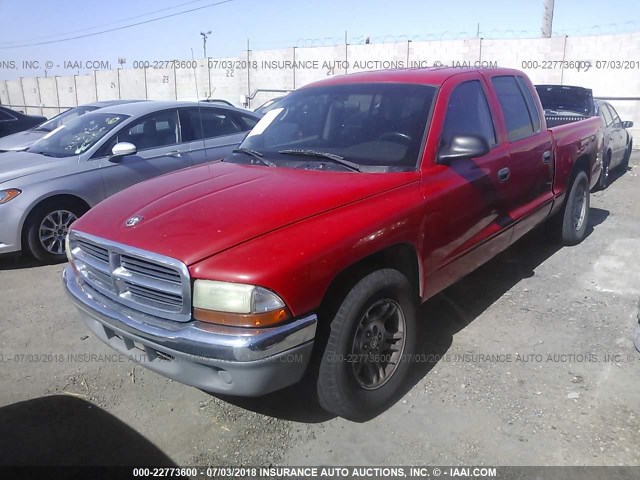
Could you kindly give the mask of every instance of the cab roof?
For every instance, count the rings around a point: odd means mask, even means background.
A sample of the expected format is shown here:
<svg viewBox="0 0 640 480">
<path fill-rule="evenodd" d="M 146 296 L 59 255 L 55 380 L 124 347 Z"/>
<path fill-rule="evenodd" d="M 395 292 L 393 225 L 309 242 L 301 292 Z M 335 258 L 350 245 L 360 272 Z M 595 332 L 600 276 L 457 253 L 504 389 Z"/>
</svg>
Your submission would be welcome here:
<svg viewBox="0 0 640 480">
<path fill-rule="evenodd" d="M 524 75 L 519 70 L 504 68 L 476 68 L 454 67 L 441 67 L 437 68 L 413 69 L 382 70 L 361 72 L 336 76 L 307 85 L 302 88 L 343 84 L 358 83 L 382 83 L 386 82 L 395 83 L 425 84 L 429 85 L 438 86 L 442 84 L 451 77 L 465 73 L 476 72 L 488 77 L 498 75 Z"/>
</svg>

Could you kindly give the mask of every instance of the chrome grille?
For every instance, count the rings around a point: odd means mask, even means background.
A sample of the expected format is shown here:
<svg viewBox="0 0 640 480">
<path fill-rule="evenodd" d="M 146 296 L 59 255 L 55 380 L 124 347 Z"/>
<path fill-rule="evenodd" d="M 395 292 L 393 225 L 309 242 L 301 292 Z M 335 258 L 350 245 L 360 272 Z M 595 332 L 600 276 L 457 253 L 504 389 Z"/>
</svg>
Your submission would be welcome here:
<svg viewBox="0 0 640 480">
<path fill-rule="evenodd" d="M 191 319 L 191 292 L 189 275 L 186 266 L 178 260 L 120 244 L 72 230 L 69 237 L 69 247 L 77 269 L 84 280 L 97 291 L 120 303 L 150 314 L 177 321 L 187 321 Z"/>
</svg>

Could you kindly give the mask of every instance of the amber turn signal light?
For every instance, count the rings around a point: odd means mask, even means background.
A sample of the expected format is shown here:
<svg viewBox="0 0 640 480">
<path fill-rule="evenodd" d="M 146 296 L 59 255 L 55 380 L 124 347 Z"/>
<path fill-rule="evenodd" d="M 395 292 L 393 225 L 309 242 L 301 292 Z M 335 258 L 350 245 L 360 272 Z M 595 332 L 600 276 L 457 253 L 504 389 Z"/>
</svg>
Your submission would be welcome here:
<svg viewBox="0 0 640 480">
<path fill-rule="evenodd" d="M 194 318 L 199 321 L 216 324 L 238 327 L 269 327 L 284 322 L 290 318 L 290 314 L 286 308 L 282 308 L 268 312 L 253 314 L 240 314 L 214 311 L 198 308 L 194 308 Z"/>
</svg>

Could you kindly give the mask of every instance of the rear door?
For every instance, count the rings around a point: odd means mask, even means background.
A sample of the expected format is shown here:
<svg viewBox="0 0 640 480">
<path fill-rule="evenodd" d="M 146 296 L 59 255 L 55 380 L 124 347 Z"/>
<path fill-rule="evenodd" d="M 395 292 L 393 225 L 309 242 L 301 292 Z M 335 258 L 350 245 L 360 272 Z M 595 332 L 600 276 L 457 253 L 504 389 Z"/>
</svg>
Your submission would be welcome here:
<svg viewBox="0 0 640 480">
<path fill-rule="evenodd" d="M 614 168 L 620 164 L 624 156 L 627 144 L 627 132 L 622 126 L 622 122 L 616 110 L 609 104 L 606 103 L 602 106 L 609 111 L 611 119 L 611 123 L 607 130 L 609 137 L 609 143 L 612 154 L 610 168 Z"/>
<path fill-rule="evenodd" d="M 549 132 L 542 128 L 542 110 L 532 93 L 533 87 L 524 77 L 516 75 L 491 76 L 491 82 L 501 110 L 501 118 L 506 132 L 509 155 L 509 177 L 508 214 L 510 221 L 515 222 L 513 240 L 514 241 L 532 228 L 551 212 L 553 198 L 552 184 L 554 173 L 554 162 L 552 156 L 552 138 Z"/>
<path fill-rule="evenodd" d="M 220 159 L 230 154 L 242 140 L 246 134 L 255 124 L 252 117 L 242 115 L 232 110 L 204 106 L 200 107 L 180 108 L 180 121 L 183 138 L 188 144 L 192 162 L 195 165 Z"/>
<path fill-rule="evenodd" d="M 127 187 L 162 174 L 191 166 L 190 155 L 188 145 L 181 142 L 178 125 L 177 109 L 170 109 L 149 114 L 123 127 L 101 150 L 109 151 L 115 143 L 126 142 L 134 144 L 137 149 L 136 154 L 123 157 L 118 162 L 112 162 L 109 156 L 104 156 L 99 160 L 107 197 Z"/>
<path fill-rule="evenodd" d="M 441 131 L 437 149 L 445 148 L 455 135 L 472 135 L 485 138 L 492 149 L 482 157 L 454 160 L 447 165 L 433 165 L 424 169 L 421 189 L 426 199 L 425 228 L 425 286 L 429 295 L 441 290 L 468 273 L 505 248 L 508 243 L 507 231 L 509 226 L 507 207 L 508 179 L 502 178 L 508 166 L 508 149 L 499 140 L 499 134 L 494 121 L 495 116 L 488 100 L 488 85 L 479 73 L 464 74 L 463 80 L 454 77 L 443 84 L 431 131 Z M 441 127 L 439 121 L 444 116 Z"/>
</svg>

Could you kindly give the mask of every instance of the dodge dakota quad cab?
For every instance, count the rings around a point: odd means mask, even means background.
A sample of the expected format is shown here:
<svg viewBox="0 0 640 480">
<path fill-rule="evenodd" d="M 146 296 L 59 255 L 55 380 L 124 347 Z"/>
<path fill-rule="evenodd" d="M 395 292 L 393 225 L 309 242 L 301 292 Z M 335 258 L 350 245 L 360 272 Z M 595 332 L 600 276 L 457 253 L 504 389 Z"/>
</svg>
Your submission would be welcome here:
<svg viewBox="0 0 640 480">
<path fill-rule="evenodd" d="M 195 167 L 144 182 L 102 202 L 72 225 L 67 244 L 70 263 L 62 280 L 90 330 L 103 341 L 152 370 L 205 391 L 252 397 L 286 387 L 304 377 L 315 381 L 319 402 L 326 410 L 357 422 L 373 417 L 393 402 L 409 369 L 416 340 L 416 307 L 497 254 L 541 222 L 550 218 L 565 245 L 575 245 L 584 238 L 589 216 L 589 191 L 599 174 L 602 136 L 599 119 L 588 119 L 547 130 L 541 104 L 529 79 L 520 71 L 504 69 L 480 70 L 440 69 L 369 72 L 331 78 L 294 91 L 263 117 L 234 152 L 221 162 Z"/>
</svg>

